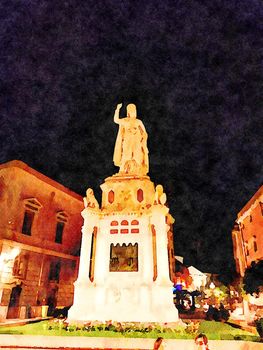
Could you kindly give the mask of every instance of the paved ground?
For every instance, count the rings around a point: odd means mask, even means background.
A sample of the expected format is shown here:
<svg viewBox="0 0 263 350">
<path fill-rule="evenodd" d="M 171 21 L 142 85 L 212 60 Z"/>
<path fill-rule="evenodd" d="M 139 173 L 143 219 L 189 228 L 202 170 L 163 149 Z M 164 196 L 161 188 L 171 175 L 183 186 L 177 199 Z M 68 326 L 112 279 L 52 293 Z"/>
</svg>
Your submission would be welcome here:
<svg viewBox="0 0 263 350">
<path fill-rule="evenodd" d="M 20 349 L 18 350 L 27 349 L 44 350 L 59 349 L 82 349 L 80 350 L 89 349 L 116 349 L 120 350 L 141 349 L 153 349 L 154 339 L 138 338 L 116 338 L 74 337 L 42 336 L 8 335 L 1 335 L 0 338 L 1 344 L 0 349 Z M 208 347 L 212 350 L 263 350 L 263 343 L 248 342 L 242 341 L 227 341 L 219 340 L 221 341 L 211 340 Z M 196 350 L 193 340 L 166 339 L 164 344 L 166 350 Z"/>
</svg>

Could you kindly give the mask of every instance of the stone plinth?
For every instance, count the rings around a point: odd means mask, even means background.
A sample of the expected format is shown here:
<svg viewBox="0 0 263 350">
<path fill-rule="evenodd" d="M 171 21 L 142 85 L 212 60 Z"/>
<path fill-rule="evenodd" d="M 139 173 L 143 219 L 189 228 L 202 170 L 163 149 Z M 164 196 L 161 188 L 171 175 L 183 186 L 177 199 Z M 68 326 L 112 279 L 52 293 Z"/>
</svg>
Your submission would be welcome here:
<svg viewBox="0 0 263 350">
<path fill-rule="evenodd" d="M 103 191 L 102 200 L 102 209 L 86 207 L 82 213 L 84 221 L 79 274 L 78 279 L 75 284 L 74 304 L 70 310 L 68 318 L 70 322 L 96 320 L 104 322 L 108 320 L 124 322 L 177 322 L 179 313 L 173 303 L 172 284 L 169 277 L 168 246 L 167 234 L 170 227 L 166 224 L 169 211 L 168 207 L 158 202 L 154 185 L 147 176 L 139 177 L 126 175 L 107 178 L 101 187 Z"/>
</svg>

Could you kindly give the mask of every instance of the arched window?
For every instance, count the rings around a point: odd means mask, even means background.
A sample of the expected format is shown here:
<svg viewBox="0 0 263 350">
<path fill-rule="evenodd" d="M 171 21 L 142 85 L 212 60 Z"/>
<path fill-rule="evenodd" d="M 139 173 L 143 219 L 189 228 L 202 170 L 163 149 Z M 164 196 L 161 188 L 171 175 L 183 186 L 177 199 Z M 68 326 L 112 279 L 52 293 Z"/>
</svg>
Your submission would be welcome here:
<svg viewBox="0 0 263 350">
<path fill-rule="evenodd" d="M 138 202 L 142 202 L 144 198 L 143 194 L 143 190 L 142 189 L 138 189 L 137 192 L 137 198 Z"/>
<path fill-rule="evenodd" d="M 123 220 L 122 222 L 121 220 L 121 225 L 126 226 L 129 224 L 127 220 Z"/>
<path fill-rule="evenodd" d="M 114 191 L 112 190 L 110 190 L 108 194 L 108 201 L 111 205 L 114 201 Z"/>
<path fill-rule="evenodd" d="M 135 234 L 139 233 L 139 227 L 134 227 L 132 228 L 131 229 L 131 233 L 135 233 Z M 132 226 L 138 226 L 139 224 L 138 220 L 132 220 L 131 223 Z"/>
<path fill-rule="evenodd" d="M 131 225 L 139 225 L 139 222 L 136 220 L 132 220 L 131 223 Z"/>
<path fill-rule="evenodd" d="M 118 226 L 118 221 L 112 221 L 110 225 L 113 226 Z"/>
</svg>

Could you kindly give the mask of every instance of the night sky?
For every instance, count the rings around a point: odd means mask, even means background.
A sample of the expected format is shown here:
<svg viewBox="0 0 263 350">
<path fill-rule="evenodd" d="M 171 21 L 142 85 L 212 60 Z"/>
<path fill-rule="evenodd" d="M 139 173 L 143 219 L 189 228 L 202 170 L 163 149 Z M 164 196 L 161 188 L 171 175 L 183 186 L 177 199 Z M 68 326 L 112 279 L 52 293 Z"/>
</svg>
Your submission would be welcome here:
<svg viewBox="0 0 263 350">
<path fill-rule="evenodd" d="M 0 163 L 18 159 L 83 196 L 87 187 L 93 187 L 100 202 L 100 183 L 119 170 L 113 164 L 112 158 L 118 127 L 112 120 L 117 103 L 133 103 L 137 105 L 138 116 L 143 122 L 148 133 L 148 145 L 150 157 L 150 177 L 155 184 L 161 183 L 167 193 L 170 211 L 175 218 L 175 254 L 184 256 L 187 264 L 195 266 L 205 272 L 233 271 L 231 231 L 237 214 L 262 184 L 262 104 L 263 76 L 262 72 L 263 4 L 261 0 L 192 1 L 96 0 L 79 1 L 27 0 L 1 0 L 0 8 Z M 123 107 L 120 115 L 125 116 L 126 111 Z"/>
</svg>

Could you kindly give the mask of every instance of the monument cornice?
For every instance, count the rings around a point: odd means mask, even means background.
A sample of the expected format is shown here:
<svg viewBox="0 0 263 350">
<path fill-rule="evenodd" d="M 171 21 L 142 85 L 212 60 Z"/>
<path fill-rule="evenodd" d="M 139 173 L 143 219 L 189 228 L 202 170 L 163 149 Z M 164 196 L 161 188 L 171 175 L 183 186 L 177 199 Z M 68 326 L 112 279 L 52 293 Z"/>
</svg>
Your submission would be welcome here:
<svg viewBox="0 0 263 350">
<path fill-rule="evenodd" d="M 147 180 L 151 181 L 150 177 L 146 175 L 137 175 L 121 173 L 118 173 L 113 175 L 109 177 L 108 177 L 104 180 L 106 184 L 106 182 L 112 181 L 116 182 L 126 180 Z"/>
</svg>

